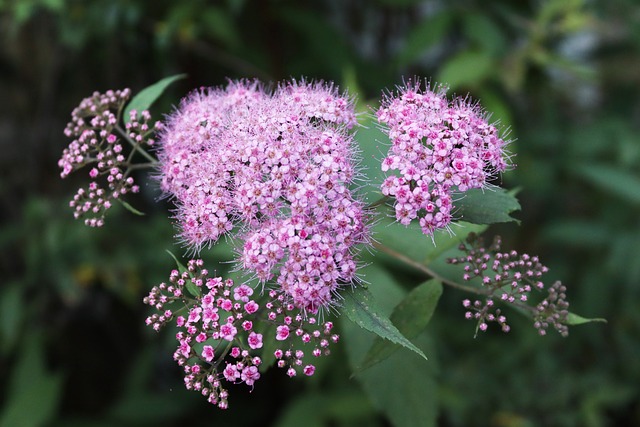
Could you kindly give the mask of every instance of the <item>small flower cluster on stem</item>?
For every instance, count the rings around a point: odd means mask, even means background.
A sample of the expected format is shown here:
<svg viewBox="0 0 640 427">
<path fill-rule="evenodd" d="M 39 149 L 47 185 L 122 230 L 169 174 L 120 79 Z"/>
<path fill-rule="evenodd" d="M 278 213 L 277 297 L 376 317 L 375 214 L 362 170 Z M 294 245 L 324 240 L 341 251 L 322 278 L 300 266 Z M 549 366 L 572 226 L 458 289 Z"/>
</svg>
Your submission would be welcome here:
<svg viewBox="0 0 640 427">
<path fill-rule="evenodd" d="M 422 90 L 419 82 L 413 82 L 400 89 L 398 94 L 388 94 L 377 112 L 378 121 L 382 124 L 392 143 L 387 157 L 382 160 L 382 171 L 399 171 L 385 179 L 381 187 L 383 195 L 395 198 L 395 215 L 397 220 L 405 226 L 417 218 L 424 234 L 431 236 L 436 229 L 447 228 L 453 217 L 453 191 L 463 192 L 473 188 L 486 188 L 492 176 L 507 169 L 508 165 L 505 149 L 508 142 L 501 138 L 496 127 L 488 123 L 486 113 L 476 104 L 471 104 L 467 99 L 457 98 L 449 103 L 443 86 L 433 90 L 427 85 L 426 90 Z"/>
<path fill-rule="evenodd" d="M 510 330 L 506 317 L 496 305 L 497 302 L 515 306 L 531 314 L 534 320 L 534 325 L 540 335 L 545 335 L 548 327 L 552 326 L 563 336 L 568 335 L 567 318 L 569 305 L 566 299 L 566 288 L 559 281 L 547 289 L 548 296 L 534 306 L 529 305 L 532 291 L 544 291 L 545 286 L 541 279 L 544 274 L 548 272 L 548 268 L 540 263 L 538 257 L 525 254 L 519 254 L 515 251 L 500 252 L 501 240 L 497 236 L 488 248 L 483 247 L 483 240 L 471 232 L 465 243 L 461 244 L 459 249 L 465 253 L 463 257 L 451 258 L 447 261 L 452 264 L 459 264 L 464 266 L 463 280 L 467 282 L 476 279 L 481 283 L 483 293 L 488 296 L 483 300 L 479 299 L 472 301 L 466 298 L 462 304 L 467 310 L 464 317 L 477 321 L 479 331 L 486 331 L 490 322 L 498 323 L 505 333 Z"/>
<path fill-rule="evenodd" d="M 329 345 L 338 341 L 338 336 L 332 333 L 333 324 L 329 321 L 319 325 L 317 318 L 306 316 L 282 294 L 275 291 L 268 292 L 269 301 L 262 305 L 252 298 L 254 290 L 246 284 L 237 285 L 230 279 L 224 280 L 219 277 L 210 277 L 201 260 L 191 260 L 182 273 L 177 270 L 171 272 L 169 284 L 163 283 L 153 288 L 144 301 L 157 311 L 147 318 L 146 324 L 158 331 L 165 325 L 174 320 L 179 329 L 176 338 L 178 345 L 172 358 L 183 368 L 185 388 L 201 393 L 211 403 L 223 409 L 228 408 L 228 396 L 227 383 L 235 384 L 242 383 L 252 387 L 260 377 L 259 367 L 263 362 L 262 350 L 264 337 L 261 326 L 276 329 L 275 340 L 280 343 L 274 353 L 277 366 L 285 369 L 288 376 L 292 377 L 300 373 L 311 377 L 315 371 L 315 365 L 303 362 L 308 353 L 316 357 L 330 354 Z"/>
<path fill-rule="evenodd" d="M 150 126 L 151 118 L 148 111 L 144 111 L 139 114 L 135 111 L 131 111 L 129 120 L 124 130 L 119 124 L 124 106 L 130 97 L 129 89 L 101 93 L 97 92 L 82 101 L 78 107 L 73 110 L 71 120 L 67 125 L 64 132 L 66 136 L 74 139 L 65 150 L 57 165 L 62 169 L 61 177 L 65 179 L 72 171 L 91 165 L 88 173 L 90 182 L 87 188 L 80 188 L 69 204 L 74 210 L 74 217 L 78 219 L 83 218 L 86 225 L 94 227 L 103 226 L 105 213 L 112 205 L 112 200 L 118 200 L 124 195 L 130 192 L 137 193 L 139 189 L 130 173 L 135 169 L 149 166 L 156 161 L 142 148 L 154 144 L 152 137 L 153 132 L 161 127 L 160 121 Z M 151 163 L 133 163 L 133 156 L 138 152 Z M 123 145 L 123 140 L 131 147 L 127 151 Z"/>
</svg>

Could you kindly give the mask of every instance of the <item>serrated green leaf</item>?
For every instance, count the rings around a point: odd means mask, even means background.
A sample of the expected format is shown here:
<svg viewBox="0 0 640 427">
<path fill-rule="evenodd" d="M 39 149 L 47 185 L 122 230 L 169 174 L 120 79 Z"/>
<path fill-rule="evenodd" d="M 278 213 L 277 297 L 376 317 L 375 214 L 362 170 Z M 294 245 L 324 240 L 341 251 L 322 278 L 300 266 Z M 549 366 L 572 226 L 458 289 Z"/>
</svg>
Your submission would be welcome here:
<svg viewBox="0 0 640 427">
<path fill-rule="evenodd" d="M 598 322 L 607 323 L 607 320 L 603 318 L 585 318 L 570 312 L 567 317 L 566 324 L 569 325 L 574 326 L 592 322 Z"/>
<path fill-rule="evenodd" d="M 454 194 L 455 215 L 464 221 L 476 224 L 489 224 L 516 221 L 514 222 L 520 222 L 509 215 L 520 209 L 520 205 L 517 199 L 511 194 L 501 188 L 488 190 L 476 189 L 472 189 L 460 194 L 461 193 Z"/>
<path fill-rule="evenodd" d="M 390 317 L 391 321 L 406 338 L 411 339 L 420 333 L 428 324 L 435 310 L 442 292 L 442 285 L 439 281 L 432 279 L 414 288 L 395 308 Z M 386 359 L 398 350 L 400 346 L 376 336 L 376 339 L 363 360 L 361 364 L 356 370 L 358 372 L 365 370 L 381 362 Z"/>
<path fill-rule="evenodd" d="M 187 74 L 180 74 L 165 78 L 149 86 L 142 90 L 129 102 L 124 111 L 124 115 L 123 119 L 126 124 L 130 121 L 130 112 L 136 110 L 139 116 L 143 110 L 148 110 L 153 103 L 158 99 L 169 85 L 178 80 L 185 78 Z"/>
<path fill-rule="evenodd" d="M 146 214 L 136 209 L 127 202 L 121 199 L 118 199 L 119 201 L 123 206 L 126 209 L 132 213 L 139 216 L 145 216 Z"/>
<path fill-rule="evenodd" d="M 398 330 L 388 318 L 380 313 L 380 309 L 377 306 L 373 297 L 370 292 L 362 287 L 358 287 L 350 291 L 343 292 L 344 298 L 343 313 L 352 321 L 364 329 L 374 333 L 379 336 L 413 351 L 418 354 L 426 360 L 427 358 L 422 351 L 404 336 Z"/>
<path fill-rule="evenodd" d="M 451 89 L 456 89 L 462 86 L 472 86 L 477 84 L 489 76 L 493 68 L 493 60 L 486 52 L 464 51 L 450 59 L 441 69 L 437 80 L 442 83 L 447 85 Z"/>
</svg>

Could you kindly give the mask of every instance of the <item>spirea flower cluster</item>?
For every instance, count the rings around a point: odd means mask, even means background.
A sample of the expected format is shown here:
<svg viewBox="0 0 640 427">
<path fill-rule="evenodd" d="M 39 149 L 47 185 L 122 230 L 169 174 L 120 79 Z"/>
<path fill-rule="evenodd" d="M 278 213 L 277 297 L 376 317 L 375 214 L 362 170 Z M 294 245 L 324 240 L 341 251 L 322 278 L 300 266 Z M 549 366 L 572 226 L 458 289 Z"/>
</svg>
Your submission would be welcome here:
<svg viewBox="0 0 640 427">
<path fill-rule="evenodd" d="M 368 231 L 363 203 L 355 198 L 350 188 L 356 177 L 354 141 L 349 129 L 357 123 L 352 100 L 340 94 L 331 85 L 293 81 L 279 86 L 271 93 L 257 82 L 235 81 L 225 88 L 199 90 L 189 95 L 169 118 L 159 140 L 159 178 L 163 191 L 174 199 L 180 236 L 185 244 L 196 251 L 214 242 L 235 228 L 242 239 L 240 262 L 243 268 L 251 272 L 263 283 L 275 279 L 280 290 L 295 307 L 313 313 L 332 304 L 339 287 L 355 279 L 357 245 L 368 241 Z"/>
<path fill-rule="evenodd" d="M 495 238 L 491 246 L 484 248 L 482 239 L 472 233 L 468 237 L 466 243 L 461 244 L 459 249 L 465 252 L 465 256 L 448 259 L 449 263 L 464 265 L 463 281 L 469 281 L 478 278 L 487 297 L 483 300 L 477 299 L 473 301 L 465 299 L 462 304 L 467 310 L 465 314 L 466 319 L 477 320 L 479 331 L 486 331 L 490 322 L 498 323 L 505 333 L 510 330 L 506 317 L 496 305 L 497 302 L 513 305 L 531 313 L 534 320 L 534 325 L 540 335 L 545 335 L 549 326 L 553 326 L 562 336 L 568 335 L 567 318 L 569 304 L 566 300 L 566 288 L 558 281 L 547 289 L 548 295 L 534 307 L 529 305 L 532 291 L 544 291 L 545 286 L 541 279 L 544 274 L 548 272 L 548 268 L 540 263 L 538 257 L 525 254 L 519 254 L 515 251 L 500 252 L 501 241 L 499 237 Z"/>
<path fill-rule="evenodd" d="M 153 288 L 144 301 L 158 311 L 148 317 L 146 323 L 156 331 L 174 319 L 178 329 L 175 339 L 179 342 L 172 358 L 183 368 L 185 388 L 199 392 L 211 403 L 223 409 L 228 408 L 228 395 L 227 384 L 243 383 L 252 387 L 260 377 L 259 367 L 263 364 L 264 327 L 276 329 L 272 355 L 278 367 L 285 369 L 288 376 L 293 377 L 300 373 L 309 376 L 314 374 L 315 366 L 307 361 L 309 356 L 318 357 L 329 354 L 329 345 L 338 341 L 339 337 L 332 333 L 333 324 L 329 321 L 319 325 L 316 317 L 302 315 L 299 310 L 282 295 L 274 291 L 269 292 L 265 304 L 259 303 L 251 287 L 218 277 L 210 277 L 201 260 L 191 260 L 183 272 L 175 270 L 171 273 L 169 283 L 163 283 Z"/>
<path fill-rule="evenodd" d="M 466 191 L 473 188 L 484 188 L 492 176 L 505 170 L 508 166 L 505 150 L 507 142 L 500 138 L 498 128 L 488 123 L 486 115 L 479 106 L 459 97 L 448 102 L 444 88 L 440 87 L 433 90 L 428 86 L 424 91 L 418 82 L 408 84 L 397 93 L 386 96 L 377 112 L 378 120 L 389 137 L 392 144 L 381 166 L 383 171 L 398 171 L 386 178 L 382 185 L 382 193 L 395 199 L 395 214 L 398 221 L 406 226 L 417 218 L 424 234 L 431 236 L 436 229 L 447 228 L 453 217 L 453 193 Z"/>
<path fill-rule="evenodd" d="M 64 131 L 65 135 L 73 140 L 65 150 L 57 165 L 62 169 L 61 177 L 65 178 L 73 171 L 89 165 L 93 165 L 88 173 L 90 182 L 87 188 L 80 188 L 70 203 L 76 219 L 83 218 L 87 226 L 103 226 L 105 213 L 112 205 L 113 199 L 119 199 L 128 192 L 136 193 L 139 189 L 130 175 L 133 156 L 138 148 L 146 145 L 151 146 L 154 142 L 150 135 L 162 125 L 158 121 L 152 126 L 148 125 L 151 118 L 148 111 L 142 111 L 139 117 L 135 110 L 131 112 L 125 129 L 118 127 L 123 108 L 130 96 L 130 90 L 107 91 L 104 95 L 96 92 L 90 97 L 86 98 L 73 110 L 71 119 Z M 131 150 L 127 153 L 119 136 L 123 136 L 125 141 L 131 145 Z"/>
</svg>

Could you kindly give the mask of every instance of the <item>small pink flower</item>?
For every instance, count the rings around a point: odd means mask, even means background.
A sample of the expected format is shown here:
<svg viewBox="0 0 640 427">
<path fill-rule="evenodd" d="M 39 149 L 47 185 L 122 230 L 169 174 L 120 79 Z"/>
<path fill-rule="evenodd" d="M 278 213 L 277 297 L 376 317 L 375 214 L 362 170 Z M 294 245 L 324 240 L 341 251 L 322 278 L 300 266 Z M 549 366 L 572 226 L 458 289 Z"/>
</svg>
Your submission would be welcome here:
<svg viewBox="0 0 640 427">
<path fill-rule="evenodd" d="M 202 356 L 207 362 L 211 362 L 214 358 L 214 351 L 213 347 L 209 345 L 205 345 L 203 348 L 202 352 Z"/>
<path fill-rule="evenodd" d="M 290 331 L 288 326 L 284 325 L 282 325 L 277 327 L 277 332 L 276 339 L 280 341 L 286 340 L 289 336 Z"/>
<path fill-rule="evenodd" d="M 228 341 L 232 341 L 236 335 L 237 334 L 237 330 L 232 324 L 228 323 L 226 323 L 220 327 L 220 337 Z"/>
<path fill-rule="evenodd" d="M 238 371 L 236 366 L 231 364 L 227 363 L 225 369 L 223 370 L 223 374 L 226 380 L 230 382 L 234 382 L 237 380 L 236 379 L 240 378 L 240 374 Z"/>
<path fill-rule="evenodd" d="M 312 376 L 314 374 L 315 370 L 315 366 L 313 365 L 308 365 L 303 368 L 303 373 L 308 376 Z"/>
<path fill-rule="evenodd" d="M 242 328 L 246 331 L 250 331 L 253 327 L 253 322 L 248 320 L 245 320 L 242 324 Z"/>
<path fill-rule="evenodd" d="M 255 366 L 248 366 L 243 369 L 240 377 L 242 381 L 243 381 L 248 385 L 250 386 L 254 384 L 256 380 L 260 379 L 260 374 L 257 367 Z"/>
<path fill-rule="evenodd" d="M 254 313 L 259 309 L 259 305 L 254 301 L 250 301 L 246 303 L 244 307 L 246 312 L 249 314 L 253 314 Z"/>
<path fill-rule="evenodd" d="M 257 349 L 262 348 L 263 344 L 262 339 L 263 338 L 262 334 L 258 334 L 254 332 L 251 332 L 248 338 L 248 343 L 251 349 Z"/>
</svg>

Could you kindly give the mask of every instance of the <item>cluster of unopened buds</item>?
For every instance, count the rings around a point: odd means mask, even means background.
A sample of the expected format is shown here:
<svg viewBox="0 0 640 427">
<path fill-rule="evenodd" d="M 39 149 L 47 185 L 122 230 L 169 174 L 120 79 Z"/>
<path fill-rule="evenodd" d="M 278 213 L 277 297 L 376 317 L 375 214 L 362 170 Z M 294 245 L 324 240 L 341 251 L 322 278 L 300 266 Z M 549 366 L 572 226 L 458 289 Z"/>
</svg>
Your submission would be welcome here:
<svg viewBox="0 0 640 427">
<path fill-rule="evenodd" d="M 265 328 L 274 328 L 277 332 L 273 338 L 278 344 L 268 346 L 275 349 L 271 357 L 275 359 L 277 366 L 285 369 L 288 376 L 292 377 L 300 373 L 311 377 L 315 371 L 315 366 L 308 362 L 309 356 L 318 357 L 330 354 L 329 345 L 338 341 L 338 335 L 332 333 L 333 324 L 329 321 L 319 325 L 317 318 L 301 314 L 285 295 L 272 290 L 263 296 L 253 299 L 254 291 L 252 287 L 217 277 L 210 277 L 201 260 L 191 260 L 183 272 L 175 270 L 170 274 L 169 284 L 163 283 L 153 288 L 144 301 L 157 311 L 146 319 L 146 323 L 157 331 L 174 319 L 178 329 L 175 339 L 179 342 L 172 358 L 184 369 L 185 388 L 197 391 L 206 396 L 209 402 L 223 409 L 228 406 L 227 383 L 235 384 L 242 383 L 252 387 L 260 377 L 259 367 L 264 363 L 262 352 Z"/>
<path fill-rule="evenodd" d="M 462 304 L 467 310 L 464 317 L 471 320 L 477 320 L 479 331 L 486 331 L 490 322 L 498 323 L 505 333 L 510 330 L 506 317 L 496 305 L 496 301 L 518 307 L 530 313 L 534 320 L 534 325 L 540 335 L 545 335 L 548 327 L 552 326 L 563 336 L 568 335 L 567 318 L 569 305 L 566 299 L 566 288 L 559 282 L 555 282 L 548 290 L 548 296 L 534 306 L 529 305 L 532 290 L 542 291 L 546 288 L 541 278 L 549 269 L 540 263 L 538 257 L 525 254 L 519 254 L 515 251 L 500 252 L 501 241 L 500 237 L 495 237 L 493 243 L 487 248 L 483 247 L 483 240 L 473 233 L 467 237 L 466 243 L 461 244 L 459 249 L 466 254 L 461 257 L 448 259 L 449 263 L 464 265 L 463 280 L 468 282 L 474 279 L 478 280 L 483 293 L 488 296 L 483 300 L 477 299 L 473 301 L 465 299 Z"/>
<path fill-rule="evenodd" d="M 131 113 L 124 129 L 119 124 L 123 108 L 130 96 L 130 90 L 126 90 L 108 91 L 104 94 L 96 93 L 85 99 L 72 111 L 72 118 L 65 128 L 64 134 L 73 140 L 65 150 L 57 165 L 62 169 L 61 177 L 65 178 L 74 170 L 90 165 L 89 175 L 90 182 L 87 188 L 80 188 L 70 203 L 76 219 L 83 218 L 86 225 L 95 227 L 103 225 L 105 212 L 112 207 L 112 200 L 118 200 L 124 195 L 130 192 L 137 193 L 139 189 L 131 175 L 133 165 L 132 160 L 135 153 L 143 146 L 151 146 L 155 143 L 151 137 L 152 133 L 161 127 L 161 123 L 149 124 L 151 118 L 148 111 L 142 111 L 139 115 L 134 109 Z M 125 151 L 122 140 L 126 141 L 131 147 Z"/>
</svg>

